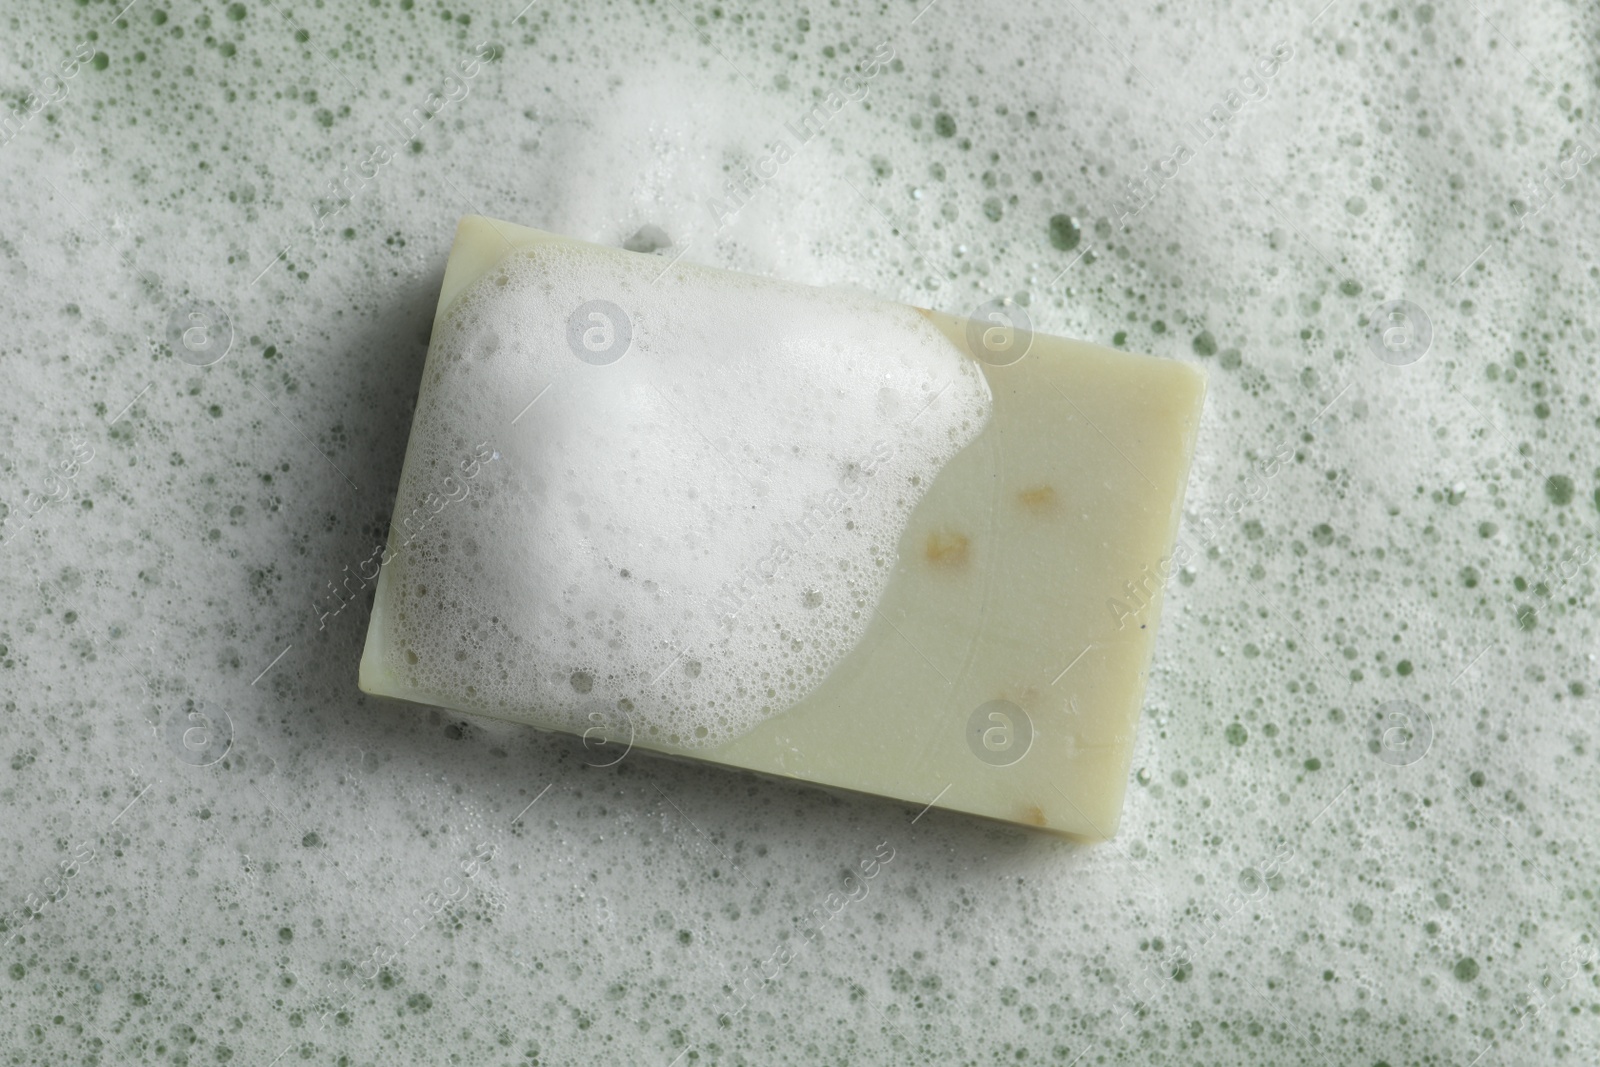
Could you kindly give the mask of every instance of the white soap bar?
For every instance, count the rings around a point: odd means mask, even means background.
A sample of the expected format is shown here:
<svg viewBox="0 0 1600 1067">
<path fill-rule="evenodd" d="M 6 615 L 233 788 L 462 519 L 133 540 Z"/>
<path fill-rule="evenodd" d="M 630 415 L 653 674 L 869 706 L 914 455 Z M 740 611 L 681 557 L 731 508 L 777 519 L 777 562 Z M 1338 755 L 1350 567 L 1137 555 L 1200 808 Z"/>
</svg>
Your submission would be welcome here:
<svg viewBox="0 0 1600 1067">
<path fill-rule="evenodd" d="M 987 326 L 894 304 L 601 248 L 485 218 L 463 219 L 448 265 L 361 668 L 364 691 L 608 740 L 607 753 L 644 748 L 1103 840 L 1116 828 L 1159 607 L 1161 562 L 1170 555 L 1204 389 L 1191 366 Z"/>
</svg>

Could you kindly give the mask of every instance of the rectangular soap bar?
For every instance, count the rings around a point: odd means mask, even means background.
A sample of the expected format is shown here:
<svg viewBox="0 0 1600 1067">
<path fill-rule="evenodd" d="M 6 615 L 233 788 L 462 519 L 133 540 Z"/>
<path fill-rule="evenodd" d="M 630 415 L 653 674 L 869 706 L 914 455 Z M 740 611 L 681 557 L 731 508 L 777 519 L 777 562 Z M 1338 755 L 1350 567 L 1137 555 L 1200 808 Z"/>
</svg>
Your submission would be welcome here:
<svg viewBox="0 0 1600 1067">
<path fill-rule="evenodd" d="M 598 765 L 644 749 L 1103 841 L 1117 828 L 1160 605 L 1159 571 L 1172 550 L 1205 387 L 1195 367 L 1027 332 L 1023 309 L 995 303 L 974 320 L 606 248 L 476 216 L 462 220 L 448 264 L 359 674 L 363 691 L 582 735 Z"/>
</svg>

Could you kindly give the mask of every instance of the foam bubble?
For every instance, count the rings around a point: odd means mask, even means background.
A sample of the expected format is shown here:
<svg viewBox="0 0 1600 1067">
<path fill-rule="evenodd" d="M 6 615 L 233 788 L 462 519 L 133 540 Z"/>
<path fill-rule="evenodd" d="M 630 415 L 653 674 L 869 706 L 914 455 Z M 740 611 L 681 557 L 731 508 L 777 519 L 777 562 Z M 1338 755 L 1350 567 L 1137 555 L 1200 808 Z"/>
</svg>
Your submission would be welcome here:
<svg viewBox="0 0 1600 1067">
<path fill-rule="evenodd" d="M 694 267 L 662 268 L 661 260 L 552 244 L 513 255 L 462 294 L 436 330 L 401 489 L 400 515 L 438 489 L 480 433 L 503 458 L 464 506 L 447 509 L 396 564 L 389 650 L 392 668 L 421 691 L 468 695 L 474 710 L 552 720 L 575 729 L 626 720 L 650 741 L 704 747 L 740 734 L 804 697 L 861 638 L 892 571 L 897 543 L 912 510 L 943 464 L 974 437 L 990 416 L 990 394 L 978 368 L 914 309 Z"/>
</svg>

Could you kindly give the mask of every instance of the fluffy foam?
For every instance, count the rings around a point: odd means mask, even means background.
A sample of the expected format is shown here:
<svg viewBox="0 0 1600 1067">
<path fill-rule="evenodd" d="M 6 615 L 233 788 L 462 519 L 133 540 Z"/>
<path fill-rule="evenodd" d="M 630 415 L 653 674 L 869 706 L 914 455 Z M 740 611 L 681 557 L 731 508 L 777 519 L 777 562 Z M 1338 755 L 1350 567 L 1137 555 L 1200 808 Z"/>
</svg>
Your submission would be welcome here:
<svg viewBox="0 0 1600 1067">
<path fill-rule="evenodd" d="M 990 395 L 978 367 L 913 309 L 699 268 L 664 269 L 659 259 L 553 245 L 514 254 L 458 298 L 434 337 L 400 495 L 400 515 L 441 489 L 469 445 L 488 440 L 501 458 L 466 505 L 447 509 L 398 561 L 389 650 L 392 668 L 420 690 L 471 694 L 475 709 L 501 714 L 534 712 L 583 730 L 591 723 L 679 745 L 712 745 L 745 731 L 804 697 L 861 638 L 889 578 L 905 521 L 939 470 L 988 421 Z M 617 310 L 580 314 L 577 344 L 626 354 L 601 366 L 579 359 L 568 325 L 575 313 L 600 299 Z"/>
</svg>

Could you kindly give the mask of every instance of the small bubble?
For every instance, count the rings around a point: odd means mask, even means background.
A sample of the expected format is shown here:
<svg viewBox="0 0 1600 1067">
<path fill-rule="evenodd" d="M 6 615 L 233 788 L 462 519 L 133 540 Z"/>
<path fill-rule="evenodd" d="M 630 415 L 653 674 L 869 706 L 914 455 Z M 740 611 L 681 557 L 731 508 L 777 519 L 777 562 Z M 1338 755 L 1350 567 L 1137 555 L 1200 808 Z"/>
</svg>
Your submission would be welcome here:
<svg viewBox="0 0 1600 1067">
<path fill-rule="evenodd" d="M 1048 224 L 1049 242 L 1057 251 L 1070 251 L 1076 248 L 1081 240 L 1081 229 L 1077 219 L 1066 214 L 1058 214 L 1051 217 Z"/>
</svg>

